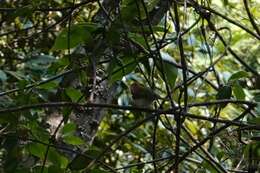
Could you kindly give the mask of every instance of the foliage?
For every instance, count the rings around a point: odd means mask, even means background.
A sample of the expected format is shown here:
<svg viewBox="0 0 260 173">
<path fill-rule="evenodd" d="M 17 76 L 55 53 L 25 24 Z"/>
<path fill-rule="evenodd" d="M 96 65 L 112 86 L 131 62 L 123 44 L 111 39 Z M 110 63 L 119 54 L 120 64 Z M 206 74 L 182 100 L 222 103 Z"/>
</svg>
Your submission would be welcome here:
<svg viewBox="0 0 260 173">
<path fill-rule="evenodd" d="M 124 0 L 120 1 L 70 0 L 23 0 L 19 1 L 2 1 L 0 9 L 0 85 L 0 172 L 39 172 L 43 173 L 62 172 L 91 172 L 95 173 L 116 172 L 169 172 L 173 169 L 177 172 L 227 172 L 242 171 L 255 172 L 260 171 L 260 145 L 259 141 L 260 109 L 260 60 L 258 56 L 260 52 L 259 10 L 260 4 L 259 0 L 251 1 L 222 0 L 214 1 L 174 1 L 152 0 L 148 1 Z M 160 95 L 160 99 L 154 101 L 151 107 L 135 107 L 129 88 L 133 82 L 138 82 Z M 96 139 L 90 142 L 82 135 L 86 131 L 79 125 L 85 123 L 80 115 L 99 119 L 86 125 L 93 133 Z M 99 108 L 98 117 L 93 113 Z M 106 102 L 98 102 L 105 97 Z"/>
</svg>

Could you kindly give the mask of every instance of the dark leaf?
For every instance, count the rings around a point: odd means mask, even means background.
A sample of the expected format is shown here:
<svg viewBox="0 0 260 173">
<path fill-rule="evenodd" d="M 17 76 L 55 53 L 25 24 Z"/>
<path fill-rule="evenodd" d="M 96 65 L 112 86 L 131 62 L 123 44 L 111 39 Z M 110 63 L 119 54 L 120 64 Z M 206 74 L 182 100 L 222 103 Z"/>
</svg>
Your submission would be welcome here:
<svg viewBox="0 0 260 173">
<path fill-rule="evenodd" d="M 78 24 L 71 26 L 70 33 L 70 48 L 71 48 L 75 47 L 81 43 L 91 43 L 93 38 L 92 37 L 91 32 L 95 31 L 98 27 L 98 26 L 92 23 L 80 23 L 82 24 Z M 63 50 L 68 49 L 68 28 L 66 28 L 60 33 L 56 39 L 53 48 L 52 46 L 52 50 Z"/>
<path fill-rule="evenodd" d="M 88 158 L 85 156 L 81 155 L 77 155 L 68 166 L 70 170 L 75 171 L 81 170 L 86 168 L 88 165 L 92 160 L 93 159 Z"/>
<path fill-rule="evenodd" d="M 245 94 L 243 89 L 237 80 L 233 85 L 232 88 L 234 95 L 238 100 L 244 100 L 246 95 Z"/>
</svg>

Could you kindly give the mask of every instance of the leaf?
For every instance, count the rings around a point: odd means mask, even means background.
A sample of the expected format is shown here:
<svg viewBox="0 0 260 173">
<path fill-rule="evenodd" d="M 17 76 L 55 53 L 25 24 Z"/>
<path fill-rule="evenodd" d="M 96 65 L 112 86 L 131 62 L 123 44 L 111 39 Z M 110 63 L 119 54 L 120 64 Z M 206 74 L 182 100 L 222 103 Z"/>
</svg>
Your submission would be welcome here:
<svg viewBox="0 0 260 173">
<path fill-rule="evenodd" d="M 28 5 L 18 8 L 17 9 L 12 15 L 15 16 L 23 17 L 27 17 L 31 16 L 33 11 L 33 7 L 31 5 Z"/>
<path fill-rule="evenodd" d="M 119 26 L 116 25 L 118 24 L 113 24 L 115 25 L 112 25 L 110 29 L 106 32 L 106 39 L 109 44 L 114 45 L 118 44 L 120 41 L 120 33 Z"/>
<path fill-rule="evenodd" d="M 87 167 L 88 165 L 92 160 L 92 159 L 85 157 L 87 156 L 81 155 L 77 155 L 70 163 L 68 166 L 69 169 L 73 171 L 76 171 L 81 170 Z"/>
<path fill-rule="evenodd" d="M 255 93 L 254 95 L 254 99 L 256 102 L 260 102 L 260 91 L 259 93 Z"/>
<path fill-rule="evenodd" d="M 0 80 L 3 82 L 7 80 L 7 76 L 6 73 L 2 70 L 0 70 Z"/>
<path fill-rule="evenodd" d="M 60 168 L 56 165 L 52 165 L 48 167 L 48 173 L 53 173 L 62 172 L 66 172 Z"/>
<path fill-rule="evenodd" d="M 59 153 L 58 153 L 56 149 L 52 148 L 50 148 L 48 154 L 48 160 L 52 162 L 52 163 L 61 168 L 66 168 L 68 164 L 68 159 Z"/>
<path fill-rule="evenodd" d="M 113 58 L 110 63 L 108 68 L 108 72 L 109 82 L 112 83 L 117 82 L 115 81 L 121 80 L 124 76 L 129 74 L 130 73 L 135 70 L 136 67 L 138 62 L 136 62 L 134 57 L 132 57 L 136 55 L 131 56 L 130 55 L 126 56 L 125 56 L 120 59 L 118 58 Z"/>
<path fill-rule="evenodd" d="M 129 23 L 133 21 L 134 19 L 138 14 L 137 11 L 138 13 L 137 9 L 138 11 L 135 1 L 131 0 L 124 0 L 122 4 L 121 14 L 123 21 L 126 21 L 124 22 Z"/>
<path fill-rule="evenodd" d="M 76 136 L 71 135 L 67 135 L 63 137 L 64 141 L 68 144 L 75 145 L 81 145 L 85 143 L 82 139 Z"/>
<path fill-rule="evenodd" d="M 237 80 L 232 87 L 233 92 L 235 96 L 238 100 L 244 100 L 246 95 L 245 94 L 245 93 L 242 87 Z"/>
<path fill-rule="evenodd" d="M 142 35 L 135 33 L 130 33 L 132 32 L 128 33 L 128 38 L 130 39 L 141 47 L 143 47 L 141 48 L 147 52 L 149 51 L 147 50 L 148 48 L 144 38 Z"/>
<path fill-rule="evenodd" d="M 49 173 L 48 170 L 47 166 L 44 167 L 43 172 L 42 170 L 42 166 L 36 166 L 32 168 L 32 172 L 35 173 Z"/>
<path fill-rule="evenodd" d="M 226 6 L 227 6 L 229 2 L 227 1 L 229 0 L 222 0 L 223 5 Z"/>
<path fill-rule="evenodd" d="M 224 86 L 220 87 L 216 96 L 216 99 L 219 100 L 230 99 L 232 95 L 232 89 L 230 85 L 222 85 Z M 220 107 L 223 108 L 228 104 L 221 104 Z"/>
<path fill-rule="evenodd" d="M 52 81 L 48 82 L 38 86 L 37 88 L 49 90 L 54 89 L 56 89 L 58 86 L 59 85 L 57 81 Z"/>
<path fill-rule="evenodd" d="M 161 67 L 161 63 L 159 59 L 158 61 L 160 62 L 157 62 L 157 66 L 160 72 L 161 73 L 159 73 L 162 78 L 164 78 L 164 76 L 165 76 L 167 83 L 171 86 L 169 87 L 174 88 L 175 84 L 178 74 L 178 69 L 171 63 L 174 61 L 172 57 L 166 53 L 163 52 L 162 54 L 163 62 L 162 61 L 163 65 L 163 70 Z"/>
<path fill-rule="evenodd" d="M 187 120 L 186 122 L 185 120 L 185 124 L 187 127 L 195 137 L 196 133 L 197 135 L 198 130 L 198 126 L 196 122 L 194 121 Z"/>
<path fill-rule="evenodd" d="M 142 28 L 139 26 L 129 26 L 129 27 L 131 31 L 132 32 L 128 34 L 135 34 L 144 32 L 145 33 L 150 33 L 150 27 L 148 26 L 143 26 L 143 28 Z M 165 30 L 164 26 L 152 26 L 153 33 L 154 32 L 164 32 Z M 135 33 L 132 33 L 133 32 Z"/>
<path fill-rule="evenodd" d="M 124 0 L 122 4 L 123 9 L 122 7 L 121 11 L 122 19 L 126 22 L 130 22 L 136 17 L 139 15 L 138 13 L 140 12 L 140 16 L 142 20 L 147 18 L 145 10 L 141 2 L 140 1 L 130 0 Z M 147 1 L 144 1 L 146 8 L 148 13 L 154 9 L 157 4 L 158 4 L 159 0 L 151 0 Z M 138 3 L 138 9 L 136 3 Z"/>
<path fill-rule="evenodd" d="M 83 43 L 91 43 L 93 40 L 91 33 L 92 32 L 96 30 L 98 28 L 96 24 L 92 23 L 80 23 L 82 24 L 78 24 L 71 26 L 69 34 L 70 34 L 70 48 L 76 47 L 78 44 Z M 68 28 L 66 28 L 58 35 L 52 48 L 52 50 L 64 50 L 68 49 Z"/>
<path fill-rule="evenodd" d="M 232 94 L 232 90 L 230 85 L 222 85 L 224 86 L 220 87 L 216 96 L 216 98 L 217 100 L 230 99 Z"/>
<path fill-rule="evenodd" d="M 50 135 L 46 128 L 42 128 L 38 123 L 34 121 L 30 121 L 29 125 L 28 123 L 28 128 L 30 129 L 32 134 L 34 137 L 35 138 L 38 140 L 39 140 L 43 142 L 48 142 L 50 138 Z"/>
<path fill-rule="evenodd" d="M 91 170 L 91 173 L 110 173 L 108 171 L 102 170 L 98 168 L 94 168 L 96 169 Z"/>
<path fill-rule="evenodd" d="M 203 161 L 201 164 L 201 166 L 202 166 L 204 170 L 208 170 L 206 172 L 214 173 L 218 173 L 218 170 L 214 167 L 207 161 Z"/>
<path fill-rule="evenodd" d="M 65 91 L 66 93 L 73 102 L 78 102 L 81 97 L 82 99 L 83 94 L 78 90 L 73 88 L 66 88 Z"/>
<path fill-rule="evenodd" d="M 249 75 L 247 72 L 243 71 L 239 71 L 231 75 L 229 79 L 228 78 L 228 82 L 236 81 L 237 80 L 242 78 L 246 78 L 250 76 Z"/>
<path fill-rule="evenodd" d="M 74 132 L 75 132 L 76 128 L 77 128 L 75 123 L 67 123 L 67 125 L 66 123 L 62 129 L 62 131 L 63 135 L 70 134 Z"/>
<path fill-rule="evenodd" d="M 252 119 L 248 120 L 248 123 L 251 123 L 259 126 L 260 124 L 260 116 L 256 116 L 258 117 L 253 117 Z"/>
<path fill-rule="evenodd" d="M 31 144 L 30 144 L 26 147 L 28 147 L 28 151 L 33 155 L 41 159 L 44 159 L 45 154 L 46 150 L 46 146 L 42 144 L 37 143 L 33 143 Z"/>
<path fill-rule="evenodd" d="M 7 71 L 7 70 L 4 72 L 12 76 L 18 80 L 26 79 L 27 78 L 23 75 L 25 74 L 20 73 L 22 72 L 16 71 L 17 72 L 13 71 Z"/>
<path fill-rule="evenodd" d="M 174 66 L 168 63 L 169 62 L 164 62 L 164 70 L 166 77 L 167 82 L 170 84 L 171 88 L 174 88 L 175 84 L 178 74 L 178 69 Z"/>
</svg>

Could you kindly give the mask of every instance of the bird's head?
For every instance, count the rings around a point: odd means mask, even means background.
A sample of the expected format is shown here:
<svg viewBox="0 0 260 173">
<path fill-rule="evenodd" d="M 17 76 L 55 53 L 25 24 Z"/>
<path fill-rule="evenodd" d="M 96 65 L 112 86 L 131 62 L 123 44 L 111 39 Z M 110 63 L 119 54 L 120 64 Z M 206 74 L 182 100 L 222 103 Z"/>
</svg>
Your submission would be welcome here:
<svg viewBox="0 0 260 173">
<path fill-rule="evenodd" d="M 140 95 L 141 91 L 142 93 L 143 86 L 140 86 L 142 85 L 136 82 L 135 82 L 131 84 L 130 89 L 131 93 L 133 97 Z"/>
<path fill-rule="evenodd" d="M 137 82 L 135 82 L 130 85 L 130 89 L 134 103 L 135 105 L 144 107 L 148 107 L 154 100 L 159 99 L 160 99 L 160 96 L 155 93 L 152 89 L 148 88 Z"/>
</svg>

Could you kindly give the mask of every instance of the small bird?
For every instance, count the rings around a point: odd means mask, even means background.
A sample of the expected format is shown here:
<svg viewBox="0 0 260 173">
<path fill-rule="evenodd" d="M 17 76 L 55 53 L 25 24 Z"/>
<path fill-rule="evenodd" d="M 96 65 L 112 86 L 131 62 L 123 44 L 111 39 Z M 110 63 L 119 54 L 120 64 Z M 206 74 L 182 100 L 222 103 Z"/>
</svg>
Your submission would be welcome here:
<svg viewBox="0 0 260 173">
<path fill-rule="evenodd" d="M 130 89 L 132 95 L 133 103 L 135 106 L 144 107 L 150 107 L 153 101 L 157 99 L 161 99 L 161 97 L 153 91 L 153 90 L 146 87 L 137 82 L 133 82 L 135 83 L 131 84 Z"/>
</svg>

